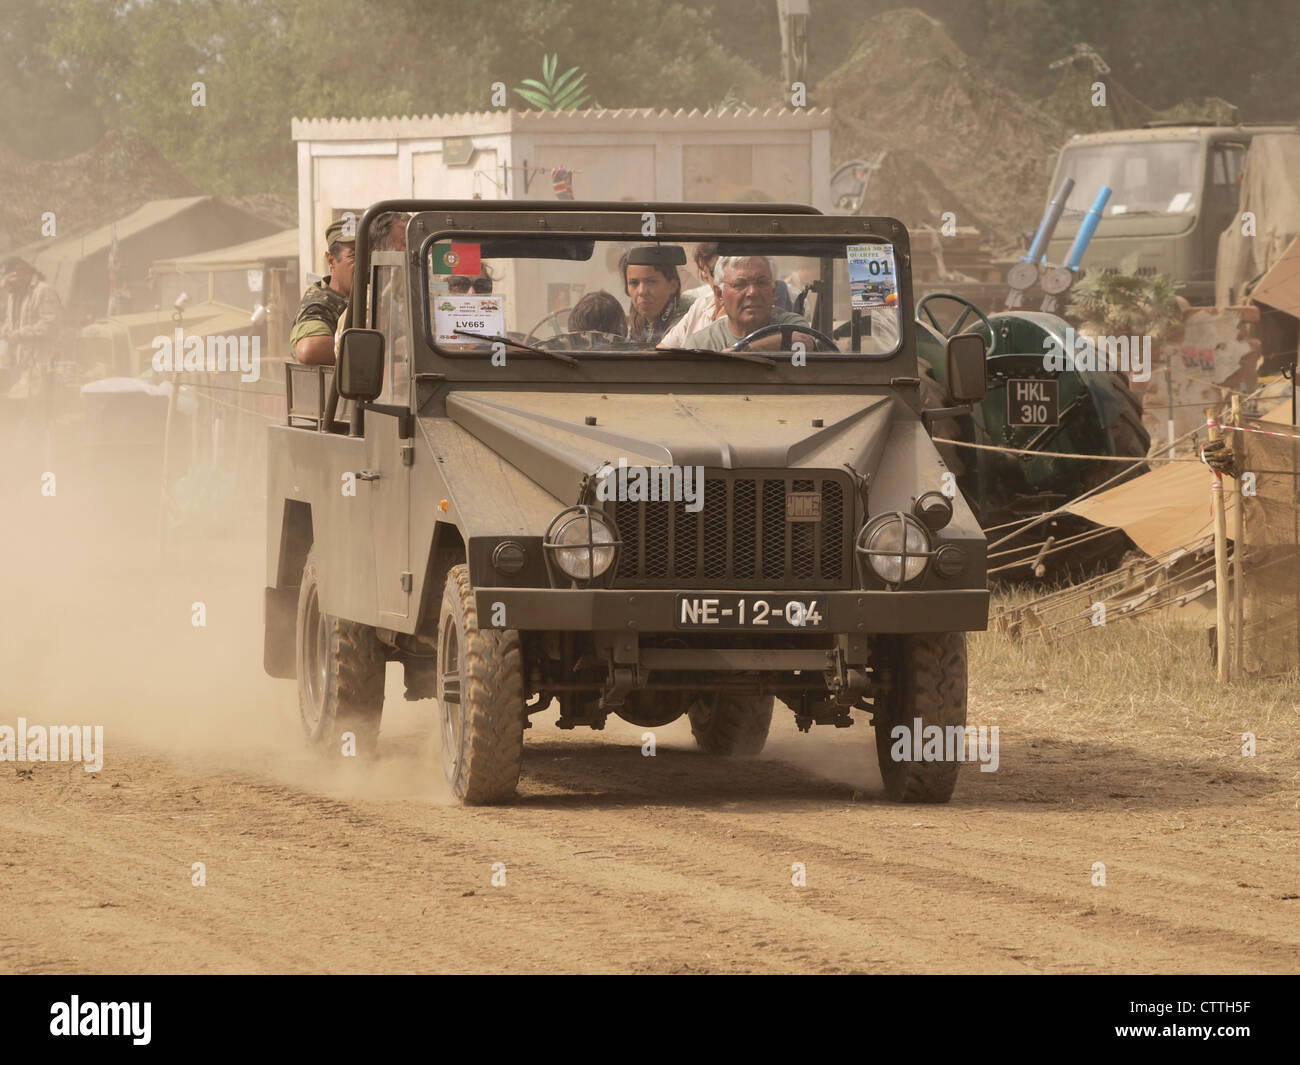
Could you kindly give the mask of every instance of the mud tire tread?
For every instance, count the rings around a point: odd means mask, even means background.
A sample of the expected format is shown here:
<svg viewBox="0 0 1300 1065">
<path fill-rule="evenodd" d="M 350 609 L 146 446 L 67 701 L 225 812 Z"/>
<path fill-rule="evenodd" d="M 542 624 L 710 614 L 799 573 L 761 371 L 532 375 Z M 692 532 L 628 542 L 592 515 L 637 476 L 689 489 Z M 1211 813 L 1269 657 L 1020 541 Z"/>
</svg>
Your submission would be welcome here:
<svg viewBox="0 0 1300 1065">
<path fill-rule="evenodd" d="M 720 756 L 754 757 L 761 753 L 767 741 L 775 704 L 774 696 L 740 696 L 719 694 L 715 704 L 700 698 L 694 701 L 688 712 L 692 733 L 698 746 L 707 753 Z"/>
<path fill-rule="evenodd" d="M 522 759 L 525 720 L 523 663 L 518 630 L 480 629 L 467 565 L 460 564 L 450 568 L 439 620 L 440 634 L 442 625 L 463 617 L 459 637 L 462 660 L 461 723 L 469 742 L 462 739 L 461 755 L 465 763 L 451 786 L 465 805 L 483 805 L 507 802 L 516 795 Z"/>
<path fill-rule="evenodd" d="M 879 767 L 888 797 L 893 801 L 908 803 L 946 803 L 952 798 L 960 765 L 952 762 L 894 761 L 889 753 L 892 743 L 890 732 L 895 725 L 904 724 L 911 728 L 914 719 L 920 716 L 923 726 L 965 725 L 967 704 L 967 653 L 965 633 L 912 634 L 901 638 L 895 668 L 897 687 L 894 706 L 876 714 L 875 734 Z"/>
<path fill-rule="evenodd" d="M 327 626 L 327 671 L 325 685 L 325 703 L 320 723 L 314 735 L 308 733 L 308 744 L 324 755 L 340 758 L 344 732 L 354 733 L 358 757 L 373 757 L 377 749 L 382 716 L 387 655 L 373 627 L 324 614 Z M 302 669 L 303 612 L 310 585 L 320 586 L 315 550 L 309 554 L 304 568 L 296 627 L 296 651 L 300 677 Z M 304 681 L 299 680 L 300 709 L 305 698 Z"/>
</svg>

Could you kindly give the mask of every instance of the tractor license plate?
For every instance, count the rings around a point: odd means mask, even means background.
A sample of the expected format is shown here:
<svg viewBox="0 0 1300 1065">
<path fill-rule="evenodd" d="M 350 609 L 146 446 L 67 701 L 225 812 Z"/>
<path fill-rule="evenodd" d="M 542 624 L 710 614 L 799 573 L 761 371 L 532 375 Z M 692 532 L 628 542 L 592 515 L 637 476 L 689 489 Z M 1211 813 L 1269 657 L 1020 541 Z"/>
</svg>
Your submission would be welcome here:
<svg viewBox="0 0 1300 1065">
<path fill-rule="evenodd" d="M 1008 409 L 1007 424 L 1011 426 L 1044 427 L 1059 425 L 1059 393 L 1057 380 L 1029 379 L 1008 379 L 1006 386 Z"/>
<path fill-rule="evenodd" d="M 822 628 L 825 622 L 816 598 L 758 597 L 729 595 L 717 596 L 700 596 L 678 595 L 676 623 L 678 628 L 706 627 L 720 629 L 796 630 Z"/>
</svg>

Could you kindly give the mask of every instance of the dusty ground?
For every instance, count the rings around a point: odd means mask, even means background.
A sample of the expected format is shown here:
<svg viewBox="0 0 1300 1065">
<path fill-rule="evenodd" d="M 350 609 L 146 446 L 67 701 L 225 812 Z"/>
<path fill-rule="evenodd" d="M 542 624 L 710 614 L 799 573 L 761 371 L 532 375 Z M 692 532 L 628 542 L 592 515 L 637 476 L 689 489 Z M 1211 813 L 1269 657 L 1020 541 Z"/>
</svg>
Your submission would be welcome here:
<svg viewBox="0 0 1300 1065">
<path fill-rule="evenodd" d="M 148 525 L 119 512 L 110 522 L 78 505 L 75 478 L 54 499 L 41 497 L 30 475 L 10 468 L 0 489 L 5 614 L 0 622 L 0 723 L 105 724 L 107 756 L 101 773 L 63 764 L 0 765 L 0 972 L 555 972 L 1295 972 L 1300 951 L 1300 799 L 1294 698 L 1271 689 L 1264 703 L 1246 691 L 1182 713 L 1161 680 L 1102 697 L 1074 687 L 1074 673 L 980 637 L 974 649 L 970 720 L 1001 727 L 1001 768 L 988 775 L 966 766 L 950 806 L 902 808 L 883 799 L 869 726 L 799 735 L 781 708 L 763 759 L 727 762 L 696 753 L 684 723 L 658 730 L 658 755 L 642 757 L 639 729 L 616 722 L 604 733 L 559 733 L 548 714 L 530 731 L 519 802 L 507 808 L 463 809 L 448 802 L 429 728 L 435 703 L 404 704 L 395 670 L 377 764 L 328 769 L 309 759 L 298 741 L 294 687 L 261 674 L 261 527 L 234 519 L 223 542 L 183 545 L 165 565 L 120 549 L 118 529 L 144 538 Z M 1241 758 L 1240 732 L 1257 731 L 1258 756 Z M 1080 664 L 1095 672 L 1105 665 L 1080 644 Z M 204 862 L 207 886 L 192 886 L 192 863 Z M 794 862 L 805 863 L 807 886 L 791 885 Z M 1106 864 L 1106 886 L 1092 886 L 1093 862 Z M 192 626 L 193 602 L 205 603 L 207 625 Z M 493 863 L 504 863 L 505 886 L 493 886 Z"/>
</svg>

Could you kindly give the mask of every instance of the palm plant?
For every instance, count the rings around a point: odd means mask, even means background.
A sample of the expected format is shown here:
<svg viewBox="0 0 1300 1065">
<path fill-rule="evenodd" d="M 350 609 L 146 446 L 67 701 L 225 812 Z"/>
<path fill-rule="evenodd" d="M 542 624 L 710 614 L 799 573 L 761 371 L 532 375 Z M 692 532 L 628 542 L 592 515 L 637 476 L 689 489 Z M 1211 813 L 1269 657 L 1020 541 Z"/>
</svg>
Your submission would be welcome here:
<svg viewBox="0 0 1300 1065">
<path fill-rule="evenodd" d="M 1182 315 L 1176 297 L 1174 284 L 1164 275 L 1144 277 L 1128 273 L 1109 273 L 1095 272 L 1073 289 L 1071 302 L 1065 311 L 1068 315 L 1079 320 L 1086 331 L 1104 335 L 1159 335 L 1168 327 L 1181 321 Z"/>
<path fill-rule="evenodd" d="M 586 73 L 573 77 L 580 69 L 575 65 L 557 77 L 555 73 L 558 65 L 558 55 L 543 56 L 541 81 L 530 78 L 523 79 L 522 87 L 515 87 L 513 91 L 539 110 L 574 110 L 588 102 L 590 95 L 584 85 Z"/>
</svg>

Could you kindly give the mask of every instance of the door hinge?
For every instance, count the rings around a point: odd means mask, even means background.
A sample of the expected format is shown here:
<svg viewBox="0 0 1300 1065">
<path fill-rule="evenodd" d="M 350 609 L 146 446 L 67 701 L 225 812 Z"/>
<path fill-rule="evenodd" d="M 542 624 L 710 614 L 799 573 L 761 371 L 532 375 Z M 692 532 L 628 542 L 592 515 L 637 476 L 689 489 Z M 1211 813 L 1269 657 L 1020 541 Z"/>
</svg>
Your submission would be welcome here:
<svg viewBox="0 0 1300 1065">
<path fill-rule="evenodd" d="M 411 572 L 402 572 L 400 576 L 400 585 L 403 592 L 411 593 L 413 585 L 413 576 Z"/>
<path fill-rule="evenodd" d="M 402 465 L 408 467 L 413 466 L 414 454 L 414 446 L 411 444 L 405 444 L 400 448 L 401 460 Z"/>
</svg>

